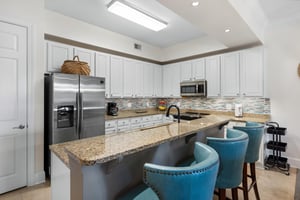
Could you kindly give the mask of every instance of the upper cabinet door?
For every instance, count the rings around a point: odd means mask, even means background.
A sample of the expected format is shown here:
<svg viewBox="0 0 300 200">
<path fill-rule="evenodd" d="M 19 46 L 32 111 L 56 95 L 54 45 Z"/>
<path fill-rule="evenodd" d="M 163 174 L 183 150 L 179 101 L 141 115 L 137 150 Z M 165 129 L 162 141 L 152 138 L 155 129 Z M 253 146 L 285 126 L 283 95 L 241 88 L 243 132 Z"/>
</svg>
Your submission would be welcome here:
<svg viewBox="0 0 300 200">
<path fill-rule="evenodd" d="M 180 65 L 180 71 L 181 81 L 189 81 L 193 79 L 192 76 L 192 65 L 191 61 L 187 61 L 185 62 L 181 62 Z"/>
<path fill-rule="evenodd" d="M 143 97 L 144 93 L 143 89 L 144 87 L 143 75 L 144 69 L 144 62 L 136 61 L 135 60 L 136 67 L 135 84 L 135 96 L 138 97 Z"/>
<path fill-rule="evenodd" d="M 123 83 L 124 81 L 123 96 L 126 97 L 135 97 L 136 95 L 136 87 L 135 78 L 132 77 L 136 77 L 137 71 L 137 69 L 135 61 L 128 59 L 124 59 L 124 68 L 123 79 L 124 77 Z"/>
<path fill-rule="evenodd" d="M 153 81 L 154 89 L 154 96 L 157 97 L 162 97 L 163 93 L 162 95 L 162 81 L 163 75 L 162 77 L 163 71 L 163 67 L 159 65 L 154 65 L 154 77 Z"/>
<path fill-rule="evenodd" d="M 239 69 L 239 52 L 232 52 L 234 53 L 229 53 L 221 55 L 221 90 L 222 96 L 227 97 L 235 97 L 240 95 L 240 89 L 239 85 L 240 81 L 239 76 L 240 78 Z"/>
<path fill-rule="evenodd" d="M 205 75 L 207 82 L 207 96 L 210 97 L 220 97 L 220 56 L 213 56 L 211 57 L 207 57 L 205 60 Z"/>
<path fill-rule="evenodd" d="M 82 61 L 87 62 L 90 68 L 90 76 L 95 76 L 95 51 L 93 51 L 86 49 L 76 47 L 75 49 L 74 47 L 74 56 L 78 56 L 81 62 Z"/>
<path fill-rule="evenodd" d="M 111 64 L 110 69 L 111 67 L 110 74 L 110 85 L 111 97 L 122 97 L 123 95 L 123 72 L 124 68 L 123 63 L 123 58 L 116 56 L 112 56 L 110 57 L 111 61 L 110 62 Z"/>
<path fill-rule="evenodd" d="M 105 77 L 105 94 L 106 98 L 110 97 L 110 57 L 108 54 L 100 53 L 97 52 L 95 56 L 95 76 L 98 77 Z"/>
<path fill-rule="evenodd" d="M 196 59 L 198 60 L 193 60 L 192 63 L 192 79 L 194 80 L 205 79 L 205 60 L 203 59 Z"/>
<path fill-rule="evenodd" d="M 59 43 L 47 41 L 46 43 L 47 47 L 47 71 L 50 72 L 59 72 L 61 71 L 61 67 L 63 64 L 65 60 L 72 60 L 73 58 L 73 47 L 68 45 L 66 45 Z"/>
<path fill-rule="evenodd" d="M 242 51 L 241 50 L 240 58 L 241 66 L 240 64 L 241 76 L 241 94 L 244 96 L 263 96 L 263 48 L 259 47 L 255 48 L 253 48 Z"/>
<path fill-rule="evenodd" d="M 153 64 L 149 63 L 143 63 L 143 89 L 144 97 L 153 97 L 154 95 L 154 86 L 153 82 L 154 78 L 154 69 Z"/>
<path fill-rule="evenodd" d="M 180 64 L 178 63 L 173 63 L 175 64 L 171 64 L 163 66 L 163 96 L 166 97 L 180 97 Z"/>
</svg>

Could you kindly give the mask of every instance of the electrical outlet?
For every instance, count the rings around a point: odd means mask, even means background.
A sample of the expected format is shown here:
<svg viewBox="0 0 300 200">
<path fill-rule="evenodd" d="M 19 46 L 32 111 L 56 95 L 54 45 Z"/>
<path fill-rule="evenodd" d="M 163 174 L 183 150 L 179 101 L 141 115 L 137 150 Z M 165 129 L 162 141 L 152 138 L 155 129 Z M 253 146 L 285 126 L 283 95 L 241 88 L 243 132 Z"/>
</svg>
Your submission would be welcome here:
<svg viewBox="0 0 300 200">
<path fill-rule="evenodd" d="M 127 106 L 129 108 L 133 107 L 132 106 L 132 103 L 128 103 Z"/>
<path fill-rule="evenodd" d="M 181 103 L 179 102 L 178 101 L 176 105 L 179 107 L 181 106 Z"/>
<path fill-rule="evenodd" d="M 147 101 L 146 106 L 149 107 L 150 105 L 149 101 L 148 103 Z"/>
</svg>

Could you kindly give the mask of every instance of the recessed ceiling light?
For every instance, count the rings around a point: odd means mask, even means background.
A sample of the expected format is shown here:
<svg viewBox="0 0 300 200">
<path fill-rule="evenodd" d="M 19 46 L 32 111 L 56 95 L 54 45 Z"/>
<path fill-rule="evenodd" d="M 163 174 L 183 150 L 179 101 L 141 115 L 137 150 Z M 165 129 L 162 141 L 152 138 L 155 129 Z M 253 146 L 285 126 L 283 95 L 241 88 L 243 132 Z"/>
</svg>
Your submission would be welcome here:
<svg viewBox="0 0 300 200">
<path fill-rule="evenodd" d="M 192 3 L 192 7 L 193 6 L 195 7 L 199 5 L 199 2 L 197 1 L 193 1 Z"/>
<path fill-rule="evenodd" d="M 225 33 L 227 33 L 231 31 L 231 29 L 227 28 L 226 30 L 225 28 Z"/>
</svg>

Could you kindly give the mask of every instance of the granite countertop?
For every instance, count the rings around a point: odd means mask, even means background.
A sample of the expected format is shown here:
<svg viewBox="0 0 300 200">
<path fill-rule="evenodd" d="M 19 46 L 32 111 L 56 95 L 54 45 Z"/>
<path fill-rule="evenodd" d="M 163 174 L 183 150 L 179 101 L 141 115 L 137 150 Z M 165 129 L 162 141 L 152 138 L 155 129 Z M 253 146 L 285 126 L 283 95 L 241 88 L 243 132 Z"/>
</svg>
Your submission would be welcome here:
<svg viewBox="0 0 300 200">
<path fill-rule="evenodd" d="M 79 161 L 83 165 L 93 165 L 96 163 L 104 163 L 126 155 L 132 154 L 157 145 L 183 137 L 193 133 L 226 123 L 231 120 L 240 121 L 254 121 L 263 123 L 269 120 L 268 115 L 255 115 L 245 116 L 241 118 L 236 118 L 229 114 L 212 113 L 212 114 L 196 120 L 190 121 L 181 121 L 181 123 L 174 122 L 167 125 L 141 129 L 135 131 L 119 133 L 115 134 L 103 135 L 95 137 L 63 143 L 51 145 L 49 149 L 54 153 L 69 167 L 68 154 L 69 154 Z M 149 115 L 148 111 L 147 115 Z"/>
<path fill-rule="evenodd" d="M 202 110 L 184 109 L 180 109 L 181 114 L 182 113 L 186 112 L 190 112 L 207 113 L 217 115 L 226 115 L 231 117 L 231 120 L 240 121 L 253 121 L 257 122 L 264 123 L 270 119 L 270 116 L 267 114 L 259 114 L 245 113 L 244 112 L 243 117 L 234 117 L 234 112 L 230 111 L 227 112 L 225 111 Z M 149 109 L 131 110 L 127 110 L 119 111 L 117 116 L 111 116 L 107 115 L 105 116 L 105 120 L 114 120 L 126 118 L 137 117 L 150 116 L 148 115 L 164 114 L 167 112 L 165 111 L 159 111 L 159 110 L 155 108 L 151 108 Z M 177 114 L 175 109 L 172 109 L 170 113 L 173 114 Z"/>
</svg>

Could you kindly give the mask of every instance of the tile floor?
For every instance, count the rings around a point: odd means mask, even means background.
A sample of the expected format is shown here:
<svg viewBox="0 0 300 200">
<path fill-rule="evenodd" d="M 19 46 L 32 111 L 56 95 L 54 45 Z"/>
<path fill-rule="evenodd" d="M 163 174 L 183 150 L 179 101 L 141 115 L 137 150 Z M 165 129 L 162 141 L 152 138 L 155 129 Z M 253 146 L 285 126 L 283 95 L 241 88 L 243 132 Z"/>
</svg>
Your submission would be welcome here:
<svg viewBox="0 0 300 200">
<path fill-rule="evenodd" d="M 261 200 L 294 200 L 295 187 L 296 181 L 296 177 L 297 169 L 290 169 L 290 175 L 288 176 L 284 174 L 270 170 L 257 169 L 257 178 Z M 27 187 L 4 194 L 0 196 L 0 200 L 51 200 L 51 193 L 50 186 L 49 182 L 45 182 L 47 183 L 37 185 L 32 187 Z M 254 192 L 251 189 L 250 196 L 250 200 L 255 200 Z M 243 199 L 241 191 L 239 191 L 239 199 Z M 228 191 L 228 197 L 230 197 L 230 191 Z M 217 199 L 215 195 L 214 199 Z"/>
</svg>

